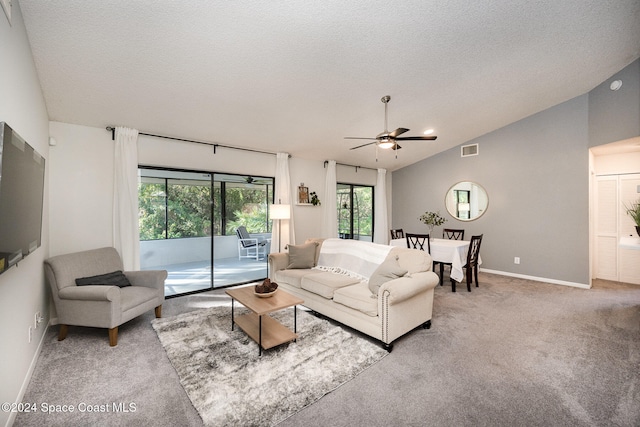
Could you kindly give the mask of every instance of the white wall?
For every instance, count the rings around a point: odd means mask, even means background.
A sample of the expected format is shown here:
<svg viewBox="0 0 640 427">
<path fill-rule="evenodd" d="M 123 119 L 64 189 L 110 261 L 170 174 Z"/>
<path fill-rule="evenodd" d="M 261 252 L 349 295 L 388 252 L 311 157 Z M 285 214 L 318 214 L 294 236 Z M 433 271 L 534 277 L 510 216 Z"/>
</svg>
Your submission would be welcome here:
<svg viewBox="0 0 640 427">
<path fill-rule="evenodd" d="M 596 175 L 618 174 L 633 173 L 640 173 L 640 152 L 633 152 L 629 153 L 625 153 L 595 156 L 594 157 L 594 171 Z"/>
<path fill-rule="evenodd" d="M 43 261 L 49 254 L 48 202 L 49 198 L 47 188 L 50 165 L 48 139 L 48 117 L 18 2 L 13 0 L 12 26 L 5 18 L 4 13 L 0 12 L 0 113 L 0 121 L 6 122 L 46 159 L 42 246 L 14 267 L 0 275 L 0 342 L 2 346 L 0 353 L 0 402 L 17 402 L 21 400 L 37 357 L 48 317 L 48 293 L 44 283 Z M 34 315 L 39 310 L 46 319 L 35 332 L 32 341 L 28 343 L 28 327 L 34 323 Z M 0 410 L 0 425 L 8 425 L 16 415 Z"/>
<path fill-rule="evenodd" d="M 50 133 L 57 141 L 57 145 L 51 148 L 50 188 L 52 202 L 50 212 L 51 224 L 55 225 L 51 231 L 51 254 L 54 255 L 110 245 L 113 241 L 111 231 L 112 224 L 113 156 L 114 143 L 111 138 L 111 133 L 103 129 L 56 122 L 50 122 Z M 143 165 L 205 171 L 267 176 L 274 176 L 276 163 L 275 155 L 233 150 L 219 147 L 214 155 L 213 147 L 177 141 L 149 137 L 144 135 L 139 137 L 138 162 Z M 317 193 L 321 201 L 325 201 L 328 195 L 324 194 L 325 173 L 324 162 L 294 157 L 290 159 L 291 191 L 295 193 L 301 183 Z M 311 237 L 318 237 L 322 216 L 322 206 L 303 206 L 294 204 L 296 242 L 300 243 Z M 376 170 L 338 166 L 337 173 L 338 181 L 366 185 L 376 185 L 377 174 Z M 387 194 L 391 195 L 391 174 L 387 174 Z"/>
<path fill-rule="evenodd" d="M 114 145 L 110 133 L 103 129 L 68 124 L 52 121 L 49 126 L 51 135 L 58 143 L 50 149 L 50 193 L 51 197 L 50 216 L 51 229 L 50 240 L 50 248 L 52 256 L 113 245 L 112 227 L 113 169 Z"/>
</svg>

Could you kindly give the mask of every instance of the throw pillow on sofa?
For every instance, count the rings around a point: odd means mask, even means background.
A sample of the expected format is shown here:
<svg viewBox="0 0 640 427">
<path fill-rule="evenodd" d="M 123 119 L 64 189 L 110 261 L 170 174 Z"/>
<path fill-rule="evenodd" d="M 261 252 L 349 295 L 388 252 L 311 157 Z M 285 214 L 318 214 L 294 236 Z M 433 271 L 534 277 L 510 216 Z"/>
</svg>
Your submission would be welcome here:
<svg viewBox="0 0 640 427">
<path fill-rule="evenodd" d="M 99 275 L 75 279 L 76 284 L 77 286 L 96 285 L 100 285 L 124 287 L 132 286 L 127 278 L 122 271 L 118 270 L 113 272 Z"/>
<path fill-rule="evenodd" d="M 369 288 L 373 295 L 372 297 L 377 297 L 380 286 L 389 281 L 397 278 L 402 277 L 408 273 L 408 270 L 404 269 L 399 265 L 397 256 L 386 260 L 377 268 L 371 276 L 368 283 Z"/>
<path fill-rule="evenodd" d="M 289 265 L 285 268 L 290 269 L 307 269 L 315 267 L 315 255 L 318 242 L 311 242 L 300 245 L 288 245 L 289 255 Z"/>
</svg>

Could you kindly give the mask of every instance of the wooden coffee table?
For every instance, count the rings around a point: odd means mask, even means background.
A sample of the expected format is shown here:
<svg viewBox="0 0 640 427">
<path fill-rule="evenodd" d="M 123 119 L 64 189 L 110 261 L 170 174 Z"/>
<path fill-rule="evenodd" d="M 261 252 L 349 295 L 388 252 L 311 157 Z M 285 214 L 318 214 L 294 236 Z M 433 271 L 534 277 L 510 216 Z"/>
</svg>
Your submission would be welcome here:
<svg viewBox="0 0 640 427">
<path fill-rule="evenodd" d="M 280 289 L 272 296 L 267 298 L 258 297 L 254 293 L 254 286 L 246 286 L 225 291 L 232 299 L 232 307 L 231 314 L 233 331 L 235 323 L 250 337 L 258 343 L 259 355 L 263 354 L 262 349 L 268 349 L 287 342 L 297 340 L 297 304 L 303 304 L 303 300 Z M 293 331 L 268 315 L 268 314 L 289 307 L 294 307 L 294 322 Z M 234 317 L 234 304 L 236 300 L 252 312 L 238 317 Z"/>
</svg>

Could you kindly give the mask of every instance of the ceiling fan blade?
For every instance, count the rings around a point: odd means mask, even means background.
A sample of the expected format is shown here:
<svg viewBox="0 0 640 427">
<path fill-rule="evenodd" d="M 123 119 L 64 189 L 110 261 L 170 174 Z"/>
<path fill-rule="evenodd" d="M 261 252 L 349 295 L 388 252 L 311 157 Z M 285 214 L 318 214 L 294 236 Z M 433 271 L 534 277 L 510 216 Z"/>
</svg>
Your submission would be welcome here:
<svg viewBox="0 0 640 427">
<path fill-rule="evenodd" d="M 403 128 L 399 128 L 393 131 L 394 132 L 389 133 L 389 137 L 395 138 L 400 135 L 404 133 L 409 131 L 409 129 Z"/>
<path fill-rule="evenodd" d="M 397 140 L 436 140 L 437 136 L 416 136 L 412 137 L 401 137 L 395 139 Z"/>
<path fill-rule="evenodd" d="M 356 139 L 367 140 L 371 140 L 375 141 L 377 139 L 375 138 L 359 137 L 344 137 L 344 139 Z"/>
<path fill-rule="evenodd" d="M 392 148 L 392 150 L 397 150 L 403 148 L 398 144 L 396 143 Z"/>
<path fill-rule="evenodd" d="M 354 147 L 350 148 L 350 150 L 352 150 L 360 148 L 366 146 L 371 145 L 376 143 L 376 141 L 372 142 L 371 142 Z"/>
</svg>

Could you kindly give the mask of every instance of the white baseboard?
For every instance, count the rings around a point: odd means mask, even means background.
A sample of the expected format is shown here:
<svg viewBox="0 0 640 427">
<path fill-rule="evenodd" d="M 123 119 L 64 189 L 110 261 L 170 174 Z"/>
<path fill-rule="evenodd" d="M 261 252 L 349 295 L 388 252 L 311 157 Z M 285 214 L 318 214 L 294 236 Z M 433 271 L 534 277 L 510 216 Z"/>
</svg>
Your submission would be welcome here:
<svg viewBox="0 0 640 427">
<path fill-rule="evenodd" d="M 24 379 L 20 389 L 19 394 L 16 399 L 16 403 L 18 404 L 22 402 L 27 389 L 30 382 L 40 354 L 43 346 L 44 342 L 50 323 L 48 322 L 44 329 L 36 350 L 33 357 L 26 375 Z M 12 412 L 8 419 L 6 426 L 12 426 L 15 421 L 18 412 Z"/>
<path fill-rule="evenodd" d="M 481 268 L 480 271 L 483 272 L 500 275 L 518 278 L 548 283 L 559 285 L 575 287 L 585 289 L 590 289 L 592 285 L 573 282 L 564 281 L 553 279 L 519 274 L 515 273 L 493 270 Z"/>
</svg>

